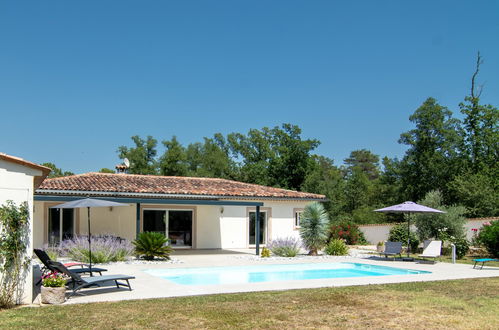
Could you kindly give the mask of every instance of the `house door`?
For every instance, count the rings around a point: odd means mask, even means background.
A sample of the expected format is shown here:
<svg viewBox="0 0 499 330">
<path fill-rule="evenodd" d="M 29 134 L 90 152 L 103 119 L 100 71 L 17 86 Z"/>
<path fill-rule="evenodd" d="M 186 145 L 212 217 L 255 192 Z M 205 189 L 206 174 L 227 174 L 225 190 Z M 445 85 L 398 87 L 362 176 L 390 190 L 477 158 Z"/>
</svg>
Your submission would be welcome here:
<svg viewBox="0 0 499 330">
<path fill-rule="evenodd" d="M 144 232 L 148 231 L 159 232 L 163 234 L 170 239 L 171 246 L 176 247 L 192 247 L 192 228 L 193 210 L 143 210 L 143 230 Z"/>
<path fill-rule="evenodd" d="M 52 246 L 58 245 L 61 241 L 73 238 L 75 232 L 74 219 L 75 214 L 74 209 L 65 209 L 49 208 L 48 231 L 48 244 Z"/>
<path fill-rule="evenodd" d="M 260 211 L 260 237 L 259 244 L 266 244 L 267 240 L 267 212 L 265 211 Z M 256 243 L 256 234 L 255 230 L 256 218 L 256 212 L 252 211 L 250 212 L 249 213 L 249 245 L 255 245 Z"/>
</svg>

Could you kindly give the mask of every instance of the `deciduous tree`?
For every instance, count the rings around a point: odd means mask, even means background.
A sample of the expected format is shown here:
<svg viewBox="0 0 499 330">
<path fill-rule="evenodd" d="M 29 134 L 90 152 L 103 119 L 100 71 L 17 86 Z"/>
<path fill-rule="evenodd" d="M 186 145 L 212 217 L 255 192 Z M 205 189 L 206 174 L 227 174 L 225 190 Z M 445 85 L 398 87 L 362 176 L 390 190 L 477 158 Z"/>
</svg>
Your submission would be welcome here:
<svg viewBox="0 0 499 330">
<path fill-rule="evenodd" d="M 74 173 L 69 171 L 64 171 L 60 168 L 58 168 L 55 164 L 49 162 L 41 164 L 43 166 L 51 168 L 52 170 L 49 175 L 48 178 L 52 178 L 59 177 L 74 175 Z"/>
<path fill-rule="evenodd" d="M 166 149 L 165 153 L 161 157 L 159 161 L 159 167 L 161 175 L 170 176 L 183 176 L 187 175 L 188 171 L 187 166 L 187 158 L 185 148 L 180 144 L 174 135 L 171 140 L 166 140 L 162 141 L 162 142 Z"/>
<path fill-rule="evenodd" d="M 408 118 L 415 124 L 415 128 L 400 135 L 399 143 L 409 146 L 401 165 L 402 183 L 409 198 L 413 200 L 419 200 L 429 191 L 436 189 L 446 190 L 447 185 L 460 170 L 459 148 L 462 143 L 462 135 L 459 121 L 452 117 L 452 111 L 438 104 L 436 100 L 430 97 Z"/>
<path fill-rule="evenodd" d="M 157 140 L 150 136 L 145 140 L 136 135 L 131 138 L 135 145 L 135 147 L 120 146 L 118 149 L 119 157 L 121 159 L 129 158 L 130 164 L 129 173 L 134 174 L 149 174 L 154 175 L 158 174 L 158 166 L 156 158 L 157 152 L 156 148 L 157 146 Z"/>
</svg>

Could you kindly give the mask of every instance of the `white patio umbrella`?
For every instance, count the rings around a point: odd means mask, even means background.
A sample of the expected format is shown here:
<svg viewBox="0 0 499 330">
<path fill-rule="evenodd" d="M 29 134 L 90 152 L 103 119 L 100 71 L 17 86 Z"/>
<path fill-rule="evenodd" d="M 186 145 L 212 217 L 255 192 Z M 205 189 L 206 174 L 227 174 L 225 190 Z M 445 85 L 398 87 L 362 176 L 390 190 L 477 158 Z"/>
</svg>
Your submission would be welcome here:
<svg viewBox="0 0 499 330">
<path fill-rule="evenodd" d="M 408 225 L 407 258 L 410 254 L 410 214 L 415 213 L 446 213 L 446 212 L 435 209 L 409 201 L 399 204 L 375 210 L 373 212 L 392 213 L 408 213 Z"/>
<path fill-rule="evenodd" d="M 91 242 L 91 233 L 90 210 L 91 207 L 111 207 L 124 206 L 128 206 L 128 204 L 121 203 L 105 200 L 96 199 L 88 198 L 80 199 L 53 206 L 51 208 L 61 209 L 67 208 L 65 209 L 74 208 L 80 208 L 87 207 L 88 232 L 89 252 L 89 261 L 90 275 L 92 276 L 92 265 Z"/>
</svg>

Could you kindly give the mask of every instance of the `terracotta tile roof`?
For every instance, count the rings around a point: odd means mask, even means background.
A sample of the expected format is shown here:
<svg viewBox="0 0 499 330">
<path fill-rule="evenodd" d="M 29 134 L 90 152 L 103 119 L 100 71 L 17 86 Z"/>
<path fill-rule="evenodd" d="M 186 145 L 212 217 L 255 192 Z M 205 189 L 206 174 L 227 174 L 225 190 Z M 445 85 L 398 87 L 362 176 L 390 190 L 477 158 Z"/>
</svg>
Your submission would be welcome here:
<svg viewBox="0 0 499 330">
<path fill-rule="evenodd" d="M 38 194 L 51 193 L 55 191 L 71 193 L 76 191 L 118 193 L 152 194 L 214 196 L 219 197 L 244 197 L 288 199 L 301 199 L 324 200 L 326 196 L 295 191 L 215 178 L 182 177 L 102 173 L 87 173 L 78 175 L 48 179 L 46 179 L 36 192 Z"/>
</svg>

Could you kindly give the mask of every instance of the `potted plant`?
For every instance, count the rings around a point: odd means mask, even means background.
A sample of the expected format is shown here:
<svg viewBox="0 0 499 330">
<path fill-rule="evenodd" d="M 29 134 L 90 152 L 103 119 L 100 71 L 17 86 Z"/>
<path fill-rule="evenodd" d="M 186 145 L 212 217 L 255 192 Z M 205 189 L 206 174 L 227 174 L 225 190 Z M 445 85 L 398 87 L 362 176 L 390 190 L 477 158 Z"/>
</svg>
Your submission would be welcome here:
<svg viewBox="0 0 499 330">
<path fill-rule="evenodd" d="M 377 252 L 381 253 L 384 252 L 385 246 L 385 245 L 384 241 L 379 241 L 381 242 L 378 242 L 376 246 L 377 250 Z"/>
<path fill-rule="evenodd" d="M 65 299 L 66 287 L 65 289 L 66 280 L 63 275 L 56 272 L 52 272 L 42 276 L 41 299 L 42 303 L 49 304 L 60 304 L 64 303 Z"/>
</svg>

